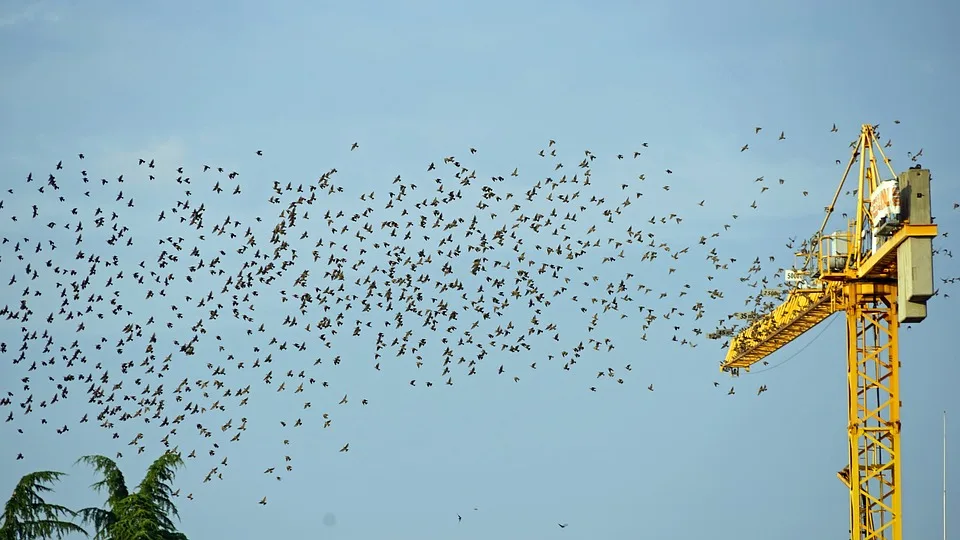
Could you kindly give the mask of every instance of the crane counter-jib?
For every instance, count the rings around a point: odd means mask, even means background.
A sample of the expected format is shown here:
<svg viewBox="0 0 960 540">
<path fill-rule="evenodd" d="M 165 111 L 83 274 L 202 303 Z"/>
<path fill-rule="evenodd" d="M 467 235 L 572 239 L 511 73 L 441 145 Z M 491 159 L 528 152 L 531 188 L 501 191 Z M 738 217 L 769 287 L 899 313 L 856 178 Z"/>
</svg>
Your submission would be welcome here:
<svg viewBox="0 0 960 540">
<path fill-rule="evenodd" d="M 738 334 L 731 340 L 726 358 L 721 367 L 722 372 L 743 368 L 749 371 L 750 366 L 759 362 L 814 327 L 834 313 L 844 308 L 838 298 L 843 288 L 836 283 L 825 283 L 821 289 L 793 289 L 784 303 L 754 322 Z"/>
</svg>

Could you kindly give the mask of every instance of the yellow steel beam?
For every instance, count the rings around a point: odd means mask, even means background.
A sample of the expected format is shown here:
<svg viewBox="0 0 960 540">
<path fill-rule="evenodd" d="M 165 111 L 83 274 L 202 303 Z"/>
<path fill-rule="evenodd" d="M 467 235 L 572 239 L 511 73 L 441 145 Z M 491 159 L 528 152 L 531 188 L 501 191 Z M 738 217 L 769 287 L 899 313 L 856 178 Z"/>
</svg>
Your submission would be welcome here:
<svg viewBox="0 0 960 540">
<path fill-rule="evenodd" d="M 732 368 L 745 368 L 748 372 L 751 365 L 761 361 L 836 312 L 845 309 L 840 297 L 843 286 L 837 283 L 826 283 L 823 289 L 793 289 L 787 299 L 770 313 L 755 321 L 731 340 L 726 358 L 721 367 L 722 371 Z"/>
<path fill-rule="evenodd" d="M 897 297 L 897 284 L 862 283 L 846 283 L 845 296 L 851 300 L 846 308 L 847 322 L 847 361 L 849 465 L 838 475 L 850 491 L 852 539 L 857 540 L 902 540 L 901 508 L 900 415 Z"/>
<path fill-rule="evenodd" d="M 873 529 L 873 521 L 872 516 L 866 513 L 865 509 L 867 506 L 866 498 L 861 495 L 859 496 L 860 504 L 860 521 L 868 531 Z M 847 466 L 836 474 L 840 480 L 851 492 L 851 501 L 853 497 L 856 496 L 856 492 L 851 489 L 849 473 L 851 467 Z M 850 510 L 852 515 L 854 511 L 854 506 L 851 502 Z M 850 524 L 857 520 L 851 519 Z M 851 538 L 853 538 L 852 533 L 851 529 Z"/>
<path fill-rule="evenodd" d="M 897 248 L 910 238 L 932 238 L 937 236 L 938 232 L 937 225 L 933 224 L 914 225 L 910 224 L 905 224 L 864 261 L 856 271 L 856 279 L 874 278 L 884 276 L 896 278 L 897 262 Z"/>
</svg>

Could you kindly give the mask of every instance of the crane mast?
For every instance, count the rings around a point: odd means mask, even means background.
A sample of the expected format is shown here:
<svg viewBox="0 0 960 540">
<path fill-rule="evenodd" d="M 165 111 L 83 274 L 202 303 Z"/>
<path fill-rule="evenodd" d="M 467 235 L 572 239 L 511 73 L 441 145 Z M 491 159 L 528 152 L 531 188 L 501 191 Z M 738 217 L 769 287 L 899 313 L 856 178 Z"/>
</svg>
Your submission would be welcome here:
<svg viewBox="0 0 960 540">
<path fill-rule="evenodd" d="M 853 540 L 902 540 L 900 434 L 899 324 L 922 322 L 926 316 L 926 302 L 933 294 L 932 239 L 938 234 L 930 212 L 930 172 L 918 165 L 896 175 L 878 142 L 877 126 L 864 124 L 858 140 L 852 144 L 852 154 L 819 231 L 806 241 L 797 255 L 797 265 L 784 276 L 790 287 L 784 302 L 769 313 L 753 315 L 751 323 L 732 338 L 721 371 L 737 376 L 835 313 L 845 312 L 847 324 L 847 345 L 848 465 L 836 474 L 849 491 L 851 536 Z M 854 191 L 857 207 L 844 232 L 824 233 L 849 175 L 856 166 L 858 179 Z M 882 182 L 877 160 L 877 153 L 893 178 Z"/>
</svg>

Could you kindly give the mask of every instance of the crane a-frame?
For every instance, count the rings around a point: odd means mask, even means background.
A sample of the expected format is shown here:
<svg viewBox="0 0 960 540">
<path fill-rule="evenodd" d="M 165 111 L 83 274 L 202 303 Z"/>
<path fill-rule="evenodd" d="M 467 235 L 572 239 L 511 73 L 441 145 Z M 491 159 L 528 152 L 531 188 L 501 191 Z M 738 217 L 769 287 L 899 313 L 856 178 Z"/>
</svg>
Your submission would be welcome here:
<svg viewBox="0 0 960 540">
<path fill-rule="evenodd" d="M 849 490 L 852 540 L 902 540 L 901 506 L 900 411 L 898 329 L 901 323 L 920 323 L 926 316 L 926 301 L 933 295 L 932 240 L 937 234 L 937 226 L 932 222 L 930 200 L 930 172 L 918 165 L 896 176 L 878 141 L 875 126 L 863 125 L 850 159 L 820 229 L 797 255 L 798 266 L 787 273 L 786 280 L 792 284 L 784 302 L 771 312 L 754 317 L 750 324 L 731 339 L 726 358 L 720 368 L 735 377 L 840 310 L 847 314 L 847 383 L 849 464 L 837 474 Z M 823 234 L 851 170 L 859 164 L 859 182 L 855 189 L 856 213 L 843 232 Z M 894 178 L 881 182 L 876 153 Z"/>
</svg>

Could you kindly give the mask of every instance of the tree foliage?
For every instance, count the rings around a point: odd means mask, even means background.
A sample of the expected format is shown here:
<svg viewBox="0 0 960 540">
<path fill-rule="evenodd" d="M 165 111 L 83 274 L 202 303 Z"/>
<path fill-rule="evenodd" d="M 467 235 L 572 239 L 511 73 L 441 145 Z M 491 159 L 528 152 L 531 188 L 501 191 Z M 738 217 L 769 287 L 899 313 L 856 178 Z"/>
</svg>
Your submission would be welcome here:
<svg viewBox="0 0 960 540">
<path fill-rule="evenodd" d="M 35 540 L 51 538 L 62 538 L 72 533 L 88 534 L 83 528 L 63 518 L 74 518 L 77 513 L 63 506 L 46 502 L 41 494 L 53 491 L 49 484 L 57 482 L 65 473 L 53 471 L 38 471 L 26 475 L 21 478 L 4 507 L 0 529 L 0 540 Z"/>
<path fill-rule="evenodd" d="M 92 524 L 95 531 L 95 540 L 188 540 L 185 535 L 177 531 L 171 517 L 180 517 L 172 500 L 173 492 L 171 485 L 177 469 L 184 464 L 178 453 L 166 452 L 149 466 L 143 479 L 134 491 L 130 493 L 123 474 L 115 462 L 109 458 L 99 455 L 82 456 L 78 461 L 91 466 L 101 475 L 101 480 L 91 486 L 99 492 L 106 491 L 107 499 L 104 508 L 85 508 L 78 512 L 84 523 Z"/>
</svg>

